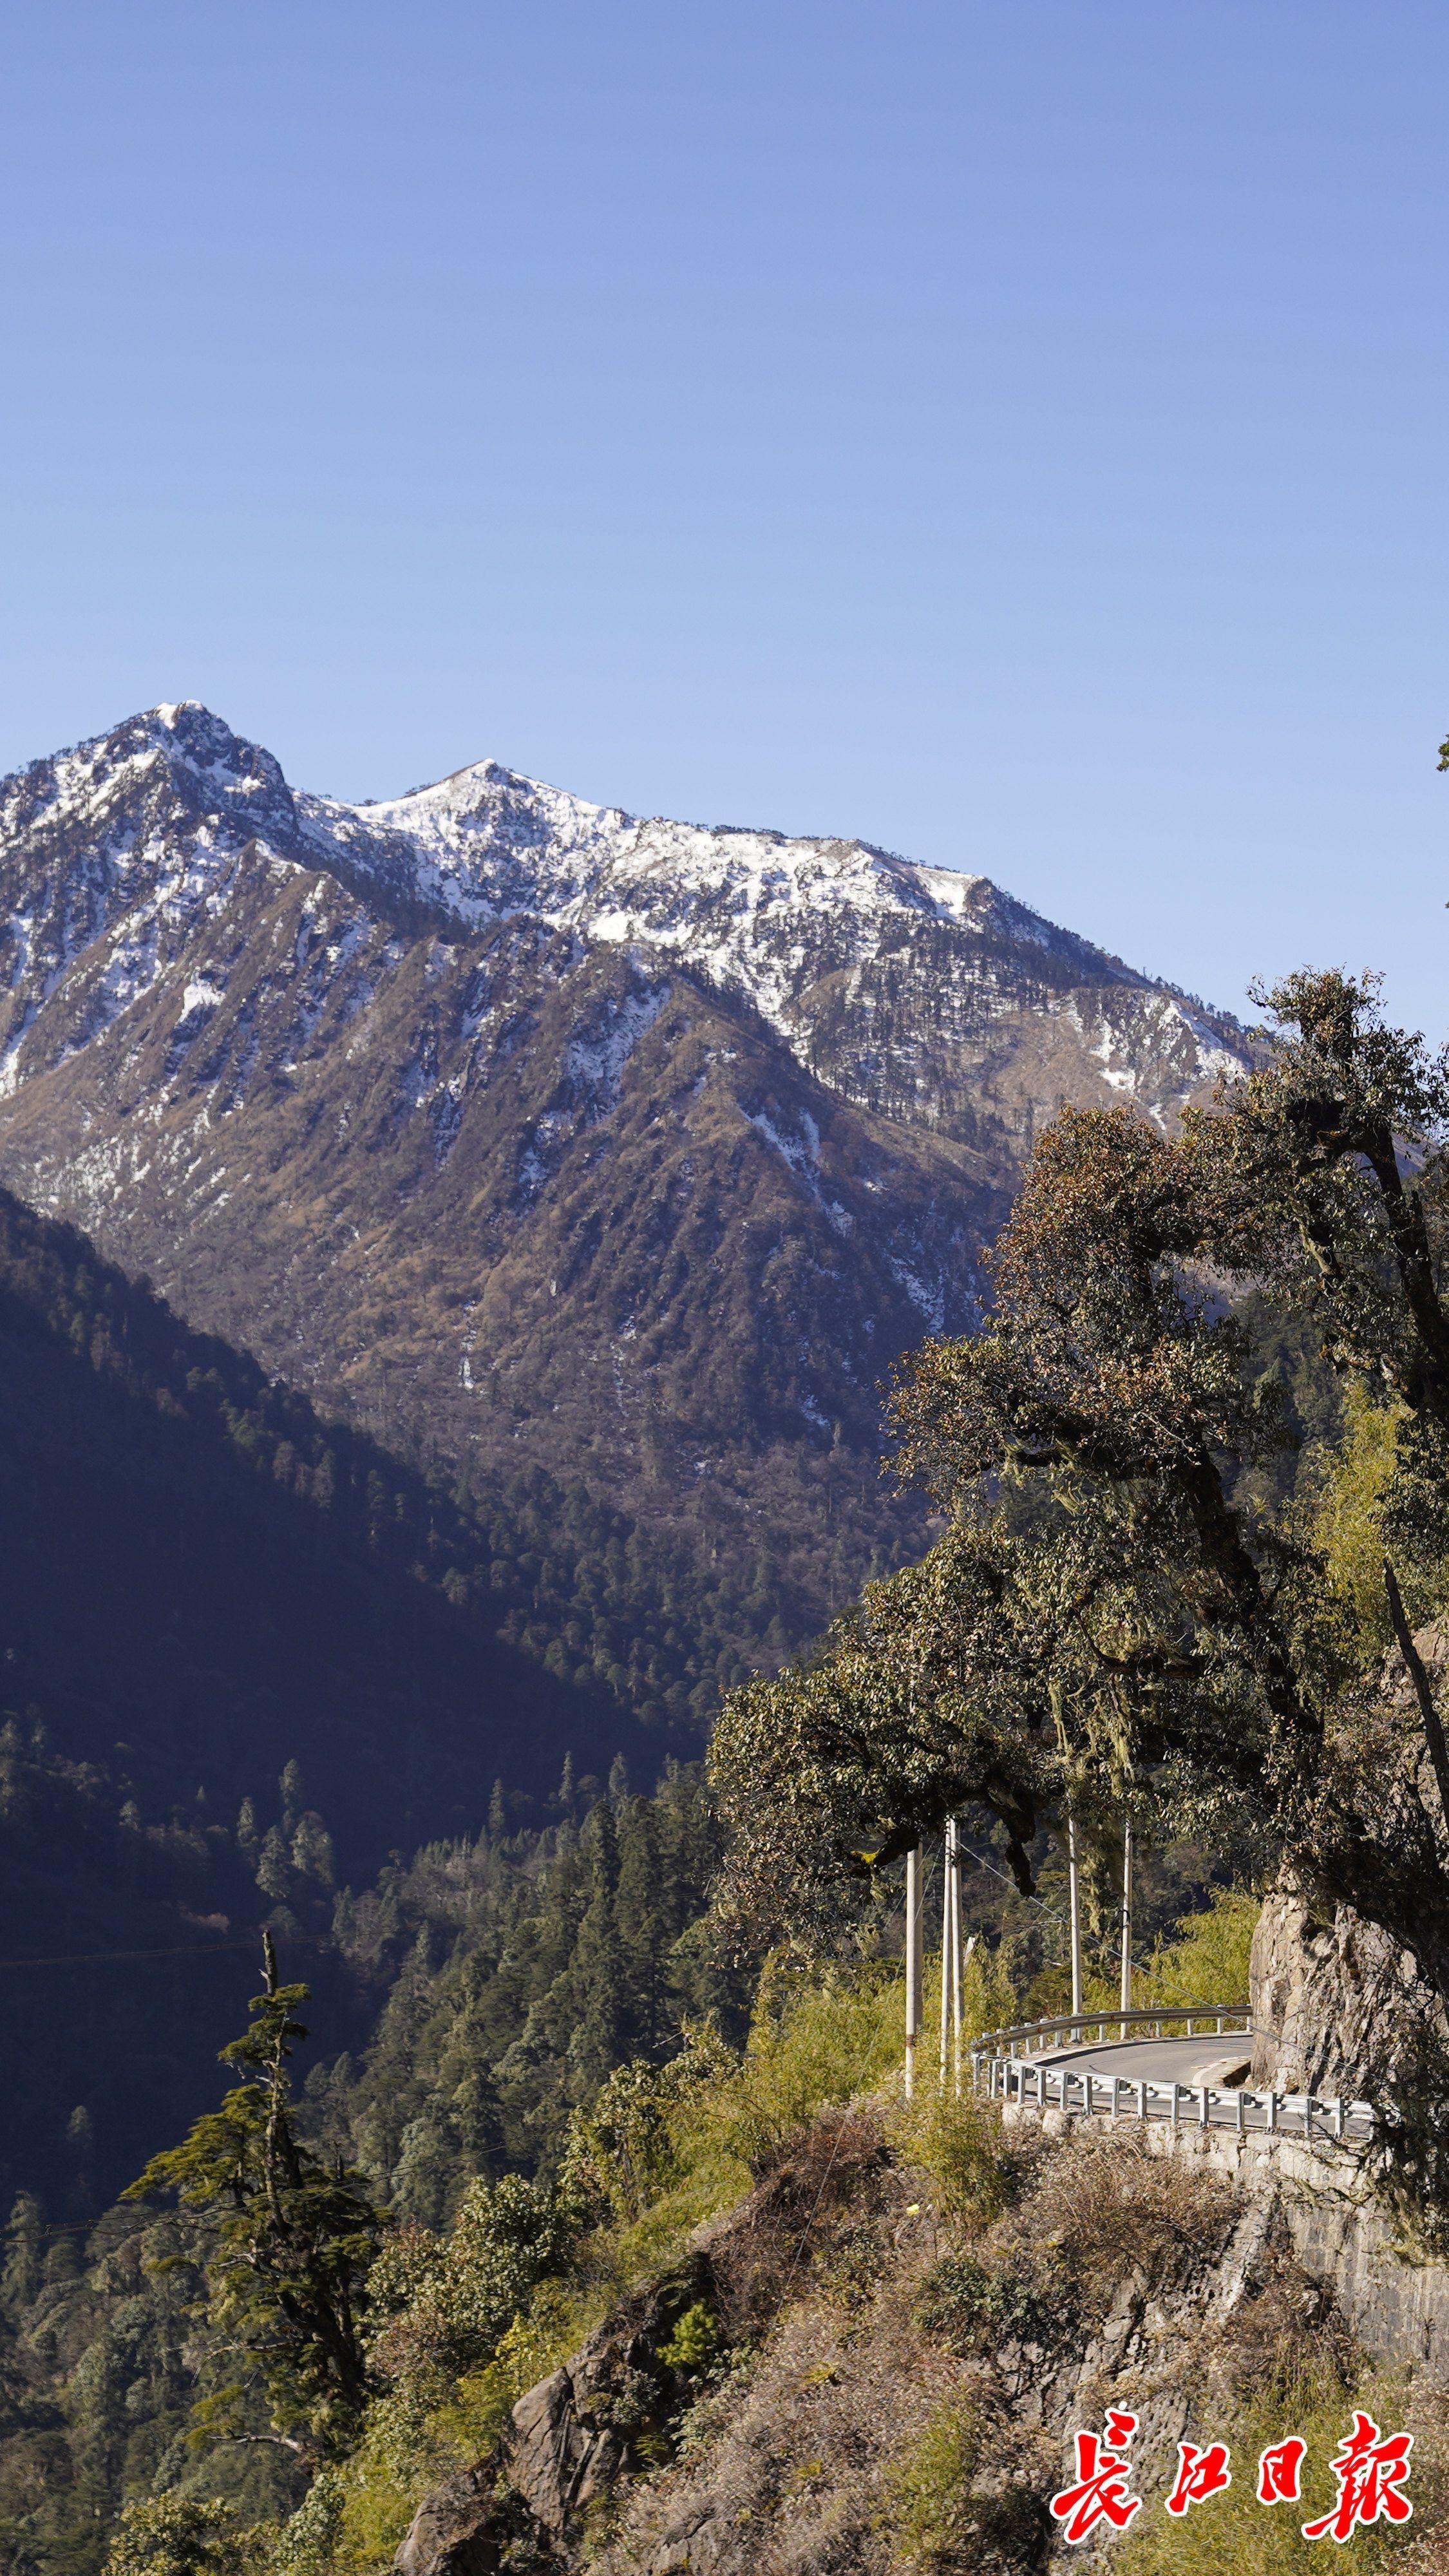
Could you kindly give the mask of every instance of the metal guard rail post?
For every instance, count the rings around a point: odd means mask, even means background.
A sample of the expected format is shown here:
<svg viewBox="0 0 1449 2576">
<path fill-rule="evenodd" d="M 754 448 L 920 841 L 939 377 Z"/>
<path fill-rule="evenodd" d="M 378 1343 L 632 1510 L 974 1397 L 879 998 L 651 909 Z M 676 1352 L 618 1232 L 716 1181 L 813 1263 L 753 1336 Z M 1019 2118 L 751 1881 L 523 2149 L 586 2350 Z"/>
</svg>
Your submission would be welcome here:
<svg viewBox="0 0 1449 2576">
<path fill-rule="evenodd" d="M 1314 2142 L 1316 2135 L 1334 2143 L 1363 2143 L 1373 2135 L 1374 2106 L 1363 2100 L 1195 2085 L 1191 2087 L 1038 2062 L 1049 2049 L 1095 2034 L 1095 2045 L 1112 2045 L 1105 2036 L 1111 2026 L 1129 2026 L 1143 2036 L 1163 2037 L 1163 2023 L 1193 2024 L 1210 2023 L 1215 2035 L 1247 2035 L 1252 2025 L 1247 2007 L 1206 2004 L 1086 2013 L 984 2033 L 971 2053 L 973 2089 L 979 2090 L 982 2070 L 986 2070 L 988 2098 L 1070 2114 L 1122 2116 L 1180 2124 L 1182 2098 L 1195 2103 L 1197 2128 L 1229 2127 L 1241 2136 Z M 1081 2099 L 1076 2107 L 1071 2099 L 1074 2082 Z"/>
<path fill-rule="evenodd" d="M 1189 2037 L 1195 2022 L 1210 2022 L 1216 2035 L 1251 2029 L 1249 2007 L 1214 2004 L 1193 2004 L 1180 2006 L 1160 2005 L 1137 2009 L 1098 2010 L 984 2033 L 977 2044 L 978 2052 L 1030 2055 L 1057 2043 L 1060 2038 L 1094 2036 L 1096 2045 L 1112 2044 L 1107 2040 L 1108 2029 L 1135 2028 L 1144 2036 L 1162 2037 L 1164 2024 L 1187 2022 Z"/>
</svg>

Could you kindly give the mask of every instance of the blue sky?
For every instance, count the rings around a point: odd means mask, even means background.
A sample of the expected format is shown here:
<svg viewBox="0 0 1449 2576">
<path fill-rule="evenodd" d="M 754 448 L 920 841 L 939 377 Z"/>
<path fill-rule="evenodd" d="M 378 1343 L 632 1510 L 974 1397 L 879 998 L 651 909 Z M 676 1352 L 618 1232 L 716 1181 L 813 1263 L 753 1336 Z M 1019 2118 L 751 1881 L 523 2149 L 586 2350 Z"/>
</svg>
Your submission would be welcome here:
<svg viewBox="0 0 1449 2576">
<path fill-rule="evenodd" d="M 3 21 L 0 766 L 8 768 L 163 698 L 198 696 L 275 750 L 296 782 L 348 797 L 396 793 L 485 753 L 598 800 L 690 818 L 859 834 L 932 863 L 973 867 L 1140 965 L 1235 1006 L 1251 973 L 1310 961 L 1382 966 L 1396 1014 L 1449 1033 L 1449 781 L 1434 772 L 1449 717 L 1449 358 L 1444 327 L 1449 11 L 1441 5 L 1152 0 L 407 0 L 7 0 Z"/>
</svg>

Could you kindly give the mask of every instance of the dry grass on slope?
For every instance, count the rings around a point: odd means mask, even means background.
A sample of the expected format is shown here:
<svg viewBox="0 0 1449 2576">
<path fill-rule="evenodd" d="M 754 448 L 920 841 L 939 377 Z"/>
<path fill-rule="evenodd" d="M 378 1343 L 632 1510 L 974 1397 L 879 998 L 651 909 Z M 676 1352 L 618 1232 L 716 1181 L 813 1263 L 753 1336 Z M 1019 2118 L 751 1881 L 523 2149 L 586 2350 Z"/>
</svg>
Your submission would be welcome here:
<svg viewBox="0 0 1449 2576">
<path fill-rule="evenodd" d="M 1435 2397 L 1376 2379 L 1266 2213 L 1222 2181 L 1121 2134 L 1046 2140 L 1037 2132 L 1004 2136 L 988 2113 L 929 2099 L 915 2110 L 862 2108 L 820 2119 L 743 2206 L 707 2236 L 732 2349 L 681 2424 L 674 2465 L 621 2489 L 593 2563 L 598 2576 L 1031 2576 L 1056 2558 L 1047 2502 L 1060 2482 L 1071 2429 L 1096 2423 L 1109 2402 L 1138 2412 L 1137 2485 L 1147 2500 L 1126 2545 L 1062 2555 L 1144 2576 L 1211 2576 L 1224 2566 L 1276 2576 L 1288 2526 L 1255 2504 L 1250 2480 L 1180 2524 L 1161 2511 L 1181 2439 L 1231 2438 L 1238 2461 L 1299 2424 L 1326 2461 L 1358 2393 L 1417 2409 L 1422 2477 L 1407 2567 L 1438 2575 Z M 1377 2564 L 1378 2540 L 1357 2556 Z"/>
<path fill-rule="evenodd" d="M 925 2436 L 934 2414 L 959 2385 L 960 2367 L 915 2321 L 914 2302 L 942 2241 L 932 2214 L 913 2198 L 913 2178 L 887 2158 L 880 2118 L 857 2111 L 823 2119 L 736 2215 L 709 2234 L 710 2259 L 733 2327 L 767 2327 L 759 2347 L 737 2341 L 732 2365 L 700 2398 L 680 2428 L 680 2457 L 670 2471 L 627 2494 L 611 2541 L 595 2564 L 599 2576 L 647 2568 L 653 2576 L 768 2568 L 789 2576 L 887 2568 L 890 2562 L 888 2471 L 893 2458 Z"/>
</svg>

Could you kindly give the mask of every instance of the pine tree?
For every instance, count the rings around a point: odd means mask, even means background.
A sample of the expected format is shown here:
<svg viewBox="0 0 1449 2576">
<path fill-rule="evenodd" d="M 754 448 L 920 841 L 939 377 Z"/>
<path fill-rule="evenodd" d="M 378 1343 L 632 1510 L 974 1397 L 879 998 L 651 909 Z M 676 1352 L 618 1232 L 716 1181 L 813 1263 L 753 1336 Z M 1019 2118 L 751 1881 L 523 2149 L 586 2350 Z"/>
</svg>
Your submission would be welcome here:
<svg viewBox="0 0 1449 2576">
<path fill-rule="evenodd" d="M 557 1795 L 557 1804 L 565 1820 L 571 1823 L 574 1819 L 576 1800 L 575 1767 L 571 1749 L 565 1753 L 559 1789 Z"/>
<path fill-rule="evenodd" d="M 292 1871 L 287 1839 L 281 1826 L 272 1825 L 263 1839 L 256 1869 L 256 1881 L 263 1893 L 279 1904 L 287 1902 L 292 1886 Z"/>
<path fill-rule="evenodd" d="M 288 1761 L 280 1778 L 279 1787 L 282 1804 L 281 1828 L 284 1835 L 290 1838 L 305 1807 L 305 1788 L 299 1763 L 294 1758 Z"/>
<path fill-rule="evenodd" d="M 587 2100 L 624 2056 L 629 2014 L 625 1960 L 617 1922 L 616 1900 L 619 1872 L 618 1844 L 613 1811 L 606 1799 L 593 1808 L 583 1837 L 589 1857 L 590 1890 L 566 1980 L 576 2016 L 567 2050 L 572 2098 Z"/>
<path fill-rule="evenodd" d="M 250 2029 L 219 2054 L 242 2074 L 217 2111 L 201 2117 L 182 2144 L 152 2159 L 125 2199 L 171 2193 L 206 2220 L 210 2239 L 206 2262 L 213 2320 L 246 2356 L 269 2401 L 276 2439 L 309 2460 L 323 2459 L 351 2439 L 372 2386 L 362 2340 L 367 2274 L 377 2250 L 381 2223 L 357 2176 L 338 2161 L 329 2168 L 299 2139 L 287 2071 L 294 2041 L 308 2034 L 295 2015 L 309 1994 L 304 1984 L 280 1984 L 271 1934 L 264 1934 L 265 1992 L 252 1999 Z M 232 2431 L 245 2391 L 235 2387 L 204 2403 L 207 2430 Z"/>
<path fill-rule="evenodd" d="M 307 1810 L 299 1820 L 292 1838 L 290 1857 L 293 1868 L 303 1876 L 312 1879 L 322 1888 L 331 1888 L 335 1878 L 335 1864 L 332 1840 L 322 1817 L 314 1810 Z"/>
<path fill-rule="evenodd" d="M 657 1822 L 653 1802 L 641 1797 L 628 1800 L 620 1815 L 618 1828 L 620 1860 L 616 1907 L 618 1934 L 624 1958 L 628 2014 L 627 2043 L 632 2050 L 656 2056 L 666 2053 L 673 2038 L 665 1962 L 673 1940 L 665 1906 Z"/>
<path fill-rule="evenodd" d="M 70 2174 L 66 2203 L 68 2214 L 74 2219 L 84 2220 L 94 2215 L 96 2206 L 94 2186 L 95 2138 L 91 2115 L 86 2105 L 80 2104 L 71 2114 L 66 2131 L 66 2153 Z"/>
<path fill-rule="evenodd" d="M 39 2292 L 43 2273 L 44 2249 L 44 2222 L 41 2204 L 30 2192 L 20 2193 L 13 2204 L 7 2230 L 3 2271 L 0 2275 L 0 2309 L 11 2326 L 17 2326 Z"/>
</svg>

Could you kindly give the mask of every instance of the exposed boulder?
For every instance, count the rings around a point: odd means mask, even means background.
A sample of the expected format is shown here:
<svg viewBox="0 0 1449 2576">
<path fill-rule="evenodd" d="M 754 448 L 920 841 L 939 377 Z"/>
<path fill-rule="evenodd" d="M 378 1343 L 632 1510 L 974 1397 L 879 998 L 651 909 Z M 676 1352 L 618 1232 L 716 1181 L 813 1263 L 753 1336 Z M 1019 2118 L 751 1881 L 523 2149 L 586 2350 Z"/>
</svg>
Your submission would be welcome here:
<svg viewBox="0 0 1449 2576">
<path fill-rule="evenodd" d="M 713 2311 L 715 2292 L 708 2256 L 702 2254 L 630 2296 L 564 2365 L 524 2394 L 513 2410 L 510 2433 L 492 2458 L 432 2490 L 419 2509 L 394 2562 L 396 2576 L 491 2576 L 494 2569 L 567 2568 L 578 2562 L 592 2511 L 601 2506 L 621 2476 L 667 2455 L 669 2423 L 689 2395 L 689 2373 L 667 2356 L 679 2318 L 698 2306 Z"/>
<path fill-rule="evenodd" d="M 495 2507 L 496 2474 L 490 2462 L 444 2481 L 429 2493 L 415 2516 L 395 2561 L 397 2576 L 494 2576 L 501 2559 Z"/>
</svg>

